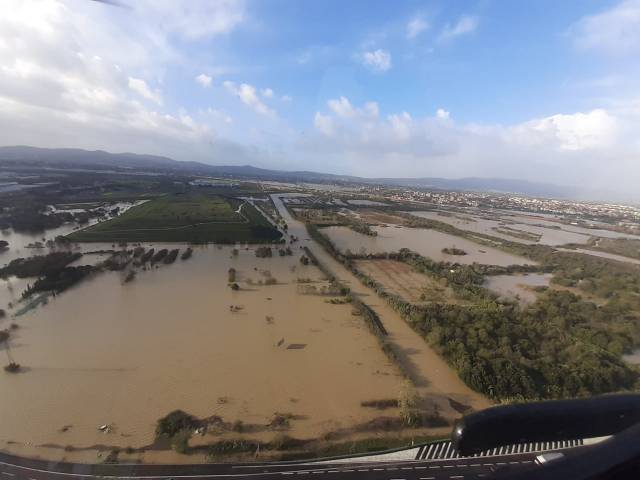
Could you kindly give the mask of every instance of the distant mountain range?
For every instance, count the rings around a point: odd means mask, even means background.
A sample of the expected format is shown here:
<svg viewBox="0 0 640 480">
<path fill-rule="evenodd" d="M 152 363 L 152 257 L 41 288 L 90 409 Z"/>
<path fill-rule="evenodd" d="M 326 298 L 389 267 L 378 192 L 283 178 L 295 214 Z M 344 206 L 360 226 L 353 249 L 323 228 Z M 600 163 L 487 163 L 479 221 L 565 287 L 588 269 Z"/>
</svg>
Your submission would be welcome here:
<svg viewBox="0 0 640 480">
<path fill-rule="evenodd" d="M 235 165 L 220 166 L 188 161 L 178 161 L 167 157 L 126 153 L 116 154 L 98 150 L 94 151 L 72 148 L 63 148 L 55 149 L 24 146 L 0 146 L 0 166 L 22 167 L 75 168 L 102 170 L 135 171 L 147 171 L 199 175 L 204 175 L 251 179 L 264 179 L 291 182 L 369 184 L 413 187 L 431 189 L 509 193 L 516 193 L 531 196 L 562 198 L 576 198 L 583 197 L 584 193 L 575 188 L 544 183 L 513 179 L 469 177 L 457 179 L 435 178 L 369 178 L 304 171 L 284 171 L 258 168 L 248 165 L 239 166 Z"/>
</svg>

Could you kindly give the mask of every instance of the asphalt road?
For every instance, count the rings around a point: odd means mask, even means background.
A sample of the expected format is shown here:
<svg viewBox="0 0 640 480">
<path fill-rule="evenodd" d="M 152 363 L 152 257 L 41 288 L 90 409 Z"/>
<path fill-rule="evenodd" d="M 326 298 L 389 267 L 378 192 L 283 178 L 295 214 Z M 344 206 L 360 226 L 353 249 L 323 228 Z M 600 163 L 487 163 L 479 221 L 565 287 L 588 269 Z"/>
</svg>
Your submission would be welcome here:
<svg viewBox="0 0 640 480">
<path fill-rule="evenodd" d="M 384 462 L 378 461 L 372 462 L 360 461 L 355 457 L 353 463 L 322 463 L 316 462 L 302 463 L 223 464 L 169 465 L 115 464 L 114 465 L 61 463 L 19 457 L 0 453 L 0 480 L 29 480 L 111 478 L 158 480 L 183 479 L 249 478 L 258 480 L 279 479 L 335 479 L 350 480 L 354 479 L 389 480 L 450 480 L 477 479 L 486 477 L 498 468 L 503 469 L 521 470 L 540 467 L 534 464 L 535 453 L 487 457 L 477 457 L 443 460 L 409 460 Z"/>
</svg>

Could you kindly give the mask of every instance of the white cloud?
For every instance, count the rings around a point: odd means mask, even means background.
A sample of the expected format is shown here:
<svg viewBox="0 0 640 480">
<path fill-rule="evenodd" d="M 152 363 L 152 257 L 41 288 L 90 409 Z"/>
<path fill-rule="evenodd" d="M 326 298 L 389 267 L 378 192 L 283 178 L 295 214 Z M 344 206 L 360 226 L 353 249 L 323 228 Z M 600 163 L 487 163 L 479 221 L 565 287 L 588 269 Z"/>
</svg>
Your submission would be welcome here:
<svg viewBox="0 0 640 480">
<path fill-rule="evenodd" d="M 440 34 L 439 39 L 443 41 L 449 40 L 464 35 L 469 34 L 475 31 L 479 22 L 477 17 L 466 15 L 459 18 L 457 22 L 453 25 L 449 24 L 445 25 L 445 26 Z"/>
<path fill-rule="evenodd" d="M 266 98 L 272 98 L 274 95 L 274 93 L 272 89 L 270 88 L 266 88 L 261 90 L 261 95 Z"/>
<path fill-rule="evenodd" d="M 205 113 L 213 117 L 216 121 L 220 121 L 226 124 L 230 124 L 233 123 L 232 117 L 225 112 L 226 111 L 215 109 L 211 107 L 207 109 Z"/>
<path fill-rule="evenodd" d="M 328 105 L 330 109 L 340 117 L 351 117 L 355 116 L 355 110 L 348 99 L 343 96 L 338 99 L 332 99 L 328 101 Z"/>
<path fill-rule="evenodd" d="M 450 118 L 450 112 L 445 110 L 441 108 L 438 108 L 436 112 L 436 116 L 437 118 L 442 120 L 446 120 Z"/>
<path fill-rule="evenodd" d="M 363 64 L 375 72 L 385 72 L 389 70 L 392 65 L 390 52 L 382 49 L 378 49 L 374 51 L 363 52 L 362 58 Z"/>
<path fill-rule="evenodd" d="M 373 102 L 369 101 L 371 102 L 366 102 L 364 108 L 364 112 L 370 117 L 375 118 L 379 116 L 379 107 L 377 103 Z"/>
<path fill-rule="evenodd" d="M 160 105 L 162 104 L 162 98 L 160 90 L 152 90 L 143 79 L 128 77 L 128 87 L 139 95 L 148 100 L 150 100 Z"/>
<path fill-rule="evenodd" d="M 533 120 L 513 128 L 513 132 L 538 143 L 545 143 L 553 145 L 558 149 L 572 151 L 611 147 L 615 142 L 618 129 L 617 120 L 604 109 L 596 109 L 586 113 L 580 112 L 572 114 L 557 114 L 545 118 Z"/>
<path fill-rule="evenodd" d="M 577 22 L 570 30 L 573 36 L 575 44 L 579 49 L 600 51 L 611 54 L 630 54 L 640 52 L 640 0 L 626 0 L 613 7 L 598 14 L 586 16 Z"/>
<path fill-rule="evenodd" d="M 65 146 L 170 155 L 180 158 L 212 158 L 212 152 L 233 149 L 241 159 L 243 148 L 218 136 L 206 118 L 201 119 L 183 110 L 172 111 L 164 106 L 161 92 L 148 80 L 161 81 L 168 68 L 178 64 L 182 68 L 189 62 L 178 47 L 192 38 L 227 33 L 238 24 L 238 13 L 243 7 L 242 2 L 190 2 L 187 8 L 175 8 L 174 2 L 149 0 L 135 2 L 135 8 L 117 8 L 97 2 L 75 2 L 71 5 L 59 0 L 5 0 L 0 3 L 0 123 L 0 144 L 25 144 L 56 147 Z M 175 42 L 173 37 L 182 37 L 181 43 Z M 165 18 L 170 10 L 174 19 Z"/>
<path fill-rule="evenodd" d="M 367 176 L 432 176 L 461 177 L 470 176 L 520 178 L 563 184 L 586 184 L 591 188 L 611 186 L 615 181 L 632 193 L 634 186 L 630 178 L 640 178 L 640 166 L 636 160 L 640 155 L 640 99 L 636 102 L 627 101 L 611 107 L 571 113 L 559 113 L 511 125 L 461 124 L 454 121 L 448 111 L 440 107 L 432 116 L 416 117 L 405 111 L 380 116 L 368 115 L 367 104 L 359 106 L 345 98 L 339 98 L 328 104 L 328 112 L 317 112 L 313 120 L 318 138 L 311 136 L 299 142 L 300 151 L 320 165 L 341 165 L 341 172 Z"/>
<path fill-rule="evenodd" d="M 369 119 L 378 117 L 379 113 L 379 108 L 377 102 L 366 102 L 362 108 L 355 108 L 351 103 L 348 98 L 342 96 L 337 99 L 330 99 L 327 104 L 331 111 L 341 118 L 352 118 Z"/>
<path fill-rule="evenodd" d="M 326 136 L 332 136 L 334 132 L 333 123 L 331 117 L 327 115 L 323 115 L 317 111 L 314 118 L 314 125 L 320 132 Z"/>
<path fill-rule="evenodd" d="M 203 87 L 205 88 L 209 88 L 212 84 L 212 77 L 202 73 L 195 77 L 195 81 Z"/>
<path fill-rule="evenodd" d="M 274 116 L 276 112 L 265 105 L 258 96 L 256 88 L 249 84 L 243 83 L 238 86 L 233 82 L 229 81 L 225 81 L 223 84 L 229 93 L 239 98 L 243 103 L 251 108 L 258 113 L 265 115 Z"/>
<path fill-rule="evenodd" d="M 429 29 L 430 25 L 428 21 L 421 15 L 416 15 L 407 23 L 406 30 L 406 37 L 409 39 L 413 39 L 420 35 L 423 32 Z"/>
<path fill-rule="evenodd" d="M 283 95 L 281 98 L 282 101 L 287 103 L 292 101 L 293 100 L 291 96 L 287 95 Z"/>
<path fill-rule="evenodd" d="M 403 112 L 400 114 L 395 114 L 389 115 L 388 119 L 392 130 L 396 139 L 400 141 L 406 141 L 410 138 L 412 129 L 413 121 L 412 117 L 407 112 Z"/>
</svg>

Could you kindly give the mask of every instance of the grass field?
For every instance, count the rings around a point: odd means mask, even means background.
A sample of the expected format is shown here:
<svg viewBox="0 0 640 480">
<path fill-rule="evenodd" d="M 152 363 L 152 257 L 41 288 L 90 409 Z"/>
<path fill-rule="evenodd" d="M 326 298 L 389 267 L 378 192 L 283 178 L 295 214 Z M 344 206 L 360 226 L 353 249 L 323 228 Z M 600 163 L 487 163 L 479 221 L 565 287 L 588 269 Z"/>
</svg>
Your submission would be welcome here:
<svg viewBox="0 0 640 480">
<path fill-rule="evenodd" d="M 106 242 L 167 241 L 232 243 L 239 242 L 262 243 L 281 239 L 281 235 L 253 206 L 240 200 L 213 195 L 176 193 L 156 198 L 136 207 L 113 219 L 87 228 L 69 235 L 70 240 L 80 242 Z"/>
</svg>

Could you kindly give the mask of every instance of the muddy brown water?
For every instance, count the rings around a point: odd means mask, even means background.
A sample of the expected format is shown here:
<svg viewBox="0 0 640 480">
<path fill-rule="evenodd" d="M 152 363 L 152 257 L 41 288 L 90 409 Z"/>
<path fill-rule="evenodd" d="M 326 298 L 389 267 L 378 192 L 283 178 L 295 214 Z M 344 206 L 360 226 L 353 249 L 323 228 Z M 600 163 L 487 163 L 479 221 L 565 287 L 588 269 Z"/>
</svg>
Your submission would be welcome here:
<svg viewBox="0 0 640 480">
<path fill-rule="evenodd" d="M 232 259 L 230 247 L 198 247 L 191 259 L 139 273 L 133 282 L 123 284 L 120 272 L 102 272 L 16 320 L 20 326 L 11 339 L 11 352 L 27 371 L 13 375 L 0 371 L 0 444 L 13 451 L 44 444 L 84 447 L 96 444 L 139 447 L 152 442 L 156 420 L 177 408 L 200 417 L 220 414 L 225 420 L 266 425 L 275 412 L 292 413 L 304 417 L 293 421 L 288 435 L 306 438 L 375 418 L 380 413 L 360 406 L 362 400 L 397 397 L 401 379 L 360 319 L 352 316 L 348 305 L 329 305 L 323 297 L 297 294 L 297 277 L 322 278 L 316 267 L 299 265 L 299 255 L 258 260 L 251 249 Z M 228 268 L 235 267 L 242 290 L 234 293 L 227 285 Z M 248 285 L 247 280 L 264 281 L 266 269 L 280 282 L 272 286 Z M 72 454 L 33 447 L 28 453 L 60 458 Z M 103 424 L 113 425 L 113 433 L 106 434 L 97 430 Z M 238 312 L 230 312 L 230 304 L 242 307 Z M 298 343 L 295 349 L 285 348 Z"/>
<path fill-rule="evenodd" d="M 344 252 L 348 249 L 355 253 L 380 253 L 397 251 L 404 247 L 437 261 L 445 261 L 465 264 L 478 263 L 505 266 L 516 264 L 532 264 L 533 262 L 522 257 L 503 252 L 495 248 L 484 246 L 464 238 L 429 229 L 400 227 L 396 226 L 382 227 L 372 227 L 377 232 L 377 236 L 369 236 L 358 233 L 347 227 L 335 226 L 321 229 L 323 233 L 327 234 L 338 249 Z M 467 255 L 450 255 L 442 252 L 442 248 L 450 248 L 455 246 L 465 251 Z"/>
<path fill-rule="evenodd" d="M 364 286 L 354 275 L 338 262 L 322 247 L 310 238 L 303 224 L 293 218 L 285 207 L 281 198 L 289 199 L 292 195 L 274 193 L 271 197 L 280 214 L 289 226 L 289 232 L 299 238 L 301 244 L 307 246 L 319 260 L 324 265 L 343 283 L 351 289 L 351 293 L 359 298 L 377 313 L 389 334 L 387 338 L 394 348 L 406 370 L 417 386 L 418 392 L 422 398 L 436 405 L 441 413 L 449 418 L 461 416 L 451 406 L 449 398 L 477 409 L 485 408 L 491 404 L 487 398 L 469 388 L 458 376 L 455 370 L 448 365 L 420 335 L 411 328 L 403 318 L 372 290 Z"/>
</svg>

